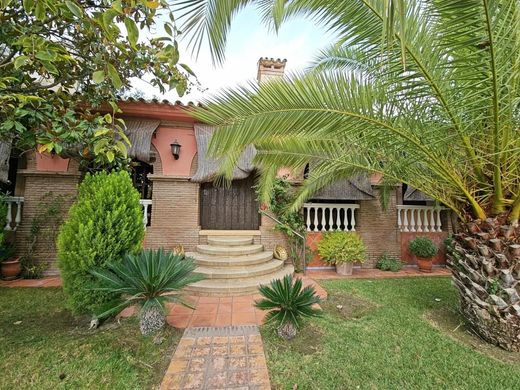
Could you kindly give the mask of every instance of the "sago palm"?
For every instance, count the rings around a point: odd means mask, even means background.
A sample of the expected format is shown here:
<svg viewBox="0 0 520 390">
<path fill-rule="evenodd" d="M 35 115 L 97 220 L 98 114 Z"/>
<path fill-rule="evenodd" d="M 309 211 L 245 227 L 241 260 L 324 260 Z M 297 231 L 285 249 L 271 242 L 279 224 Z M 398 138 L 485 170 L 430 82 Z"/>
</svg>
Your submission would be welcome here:
<svg viewBox="0 0 520 390">
<path fill-rule="evenodd" d="M 285 339 L 293 339 L 303 324 L 303 318 L 316 317 L 321 315 L 321 309 L 314 307 L 320 302 L 320 298 L 316 293 L 314 287 L 310 286 L 303 288 L 302 280 L 298 277 L 293 281 L 292 275 L 287 275 L 282 279 L 275 279 L 268 285 L 263 285 L 259 287 L 259 292 L 264 298 L 255 302 L 255 306 L 260 309 L 268 311 L 265 321 L 267 323 L 275 323 L 277 326 L 277 332 L 279 336 Z"/>
<path fill-rule="evenodd" d="M 260 187 L 264 200 L 268 199 L 274 178 L 280 166 L 300 170 L 308 163 L 313 169 L 304 182 L 293 208 L 297 209 L 313 192 L 339 179 L 364 172 L 381 173 L 386 184 L 406 183 L 448 207 L 458 216 L 461 226 L 450 262 L 456 286 L 460 292 L 462 313 L 481 336 L 507 349 L 520 350 L 519 255 L 520 175 L 520 5 L 518 0 L 422 0 L 398 1 L 366 0 L 218 1 L 184 1 L 199 4 L 186 25 L 198 33 L 196 43 L 207 35 L 214 54 L 221 57 L 227 31 L 234 15 L 243 3 L 256 3 L 264 13 L 264 18 L 277 26 L 291 15 L 305 15 L 334 32 L 338 39 L 334 45 L 318 54 L 312 69 L 284 80 L 243 86 L 222 91 L 196 113 L 200 120 L 218 127 L 210 146 L 212 154 L 222 157 L 222 172 L 228 179 L 245 146 L 253 144 L 259 152 L 255 161 L 261 172 Z M 223 7 L 221 3 L 237 4 Z"/>
<path fill-rule="evenodd" d="M 105 306 L 97 316 L 99 320 L 117 314 L 127 307 L 133 305 L 140 305 L 140 328 L 143 335 L 149 335 L 161 329 L 165 324 L 165 302 L 170 301 L 184 303 L 180 296 L 181 291 L 186 285 L 202 280 L 202 275 L 194 273 L 195 265 L 192 259 L 179 256 L 160 249 L 158 250 L 143 250 L 136 255 L 129 254 L 124 257 L 123 261 L 109 265 L 106 269 L 97 269 L 90 271 L 100 282 L 99 290 L 117 294 L 120 298 Z"/>
</svg>

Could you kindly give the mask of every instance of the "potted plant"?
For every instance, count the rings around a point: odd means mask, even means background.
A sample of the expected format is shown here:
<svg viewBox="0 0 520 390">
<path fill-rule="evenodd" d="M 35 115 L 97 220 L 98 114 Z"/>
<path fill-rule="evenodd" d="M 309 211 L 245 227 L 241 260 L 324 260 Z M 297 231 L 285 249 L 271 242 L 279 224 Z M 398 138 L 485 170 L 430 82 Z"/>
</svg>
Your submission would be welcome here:
<svg viewBox="0 0 520 390">
<path fill-rule="evenodd" d="M 0 254 L 1 270 L 2 278 L 5 280 L 13 280 L 18 278 L 20 274 L 22 269 L 20 259 L 20 257 L 14 257 L 15 250 L 14 246 L 6 242 L 2 242 L 0 245 Z"/>
<path fill-rule="evenodd" d="M 415 255 L 419 271 L 429 273 L 432 271 L 432 257 L 435 256 L 438 250 L 437 246 L 434 244 L 432 240 L 426 237 L 418 237 L 409 242 L 409 249 L 411 253 Z"/>
<path fill-rule="evenodd" d="M 361 238 L 358 234 L 351 232 L 341 232 L 327 232 L 323 234 L 323 238 L 318 245 L 318 252 L 322 259 L 328 264 L 336 266 L 336 272 L 340 275 L 351 275 L 354 261 L 362 263 L 365 261 L 366 253 L 366 248 Z"/>
</svg>

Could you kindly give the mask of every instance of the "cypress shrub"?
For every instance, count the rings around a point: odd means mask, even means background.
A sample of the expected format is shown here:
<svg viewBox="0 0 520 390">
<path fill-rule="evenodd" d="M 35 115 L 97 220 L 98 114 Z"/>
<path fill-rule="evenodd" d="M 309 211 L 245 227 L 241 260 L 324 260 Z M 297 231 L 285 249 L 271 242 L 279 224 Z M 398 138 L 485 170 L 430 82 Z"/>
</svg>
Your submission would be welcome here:
<svg viewBox="0 0 520 390">
<path fill-rule="evenodd" d="M 68 306 L 75 313 L 83 313 L 92 312 L 98 307 L 117 297 L 113 294 L 92 289 L 98 287 L 98 283 L 89 271 L 93 269 L 104 269 L 109 264 L 120 262 L 126 253 L 135 254 L 140 250 L 144 235 L 139 193 L 133 187 L 129 174 L 122 171 L 111 173 L 101 172 L 93 175 L 87 174 L 79 187 L 77 199 L 69 211 L 68 218 L 60 230 L 58 238 L 58 261 Z"/>
</svg>

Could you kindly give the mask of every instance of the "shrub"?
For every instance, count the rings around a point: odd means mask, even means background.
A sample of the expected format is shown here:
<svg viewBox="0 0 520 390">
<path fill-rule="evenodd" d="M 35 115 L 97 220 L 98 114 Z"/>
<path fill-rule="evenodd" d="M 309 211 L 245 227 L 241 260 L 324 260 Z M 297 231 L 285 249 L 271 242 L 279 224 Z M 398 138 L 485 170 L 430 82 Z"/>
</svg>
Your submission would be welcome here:
<svg viewBox="0 0 520 390">
<path fill-rule="evenodd" d="M 398 259 L 387 254 L 382 254 L 378 259 L 375 267 L 384 271 L 390 271 L 395 272 L 399 271 L 402 267 L 403 266 L 402 262 Z"/>
<path fill-rule="evenodd" d="M 318 245 L 318 253 L 325 262 L 329 264 L 341 264 L 347 262 L 359 262 L 363 263 L 365 261 L 366 249 L 361 237 L 357 234 L 352 232 L 326 232 Z"/>
<path fill-rule="evenodd" d="M 438 249 L 436 245 L 434 244 L 432 240 L 426 237 L 418 237 L 409 242 L 409 249 L 411 253 L 419 257 L 425 258 L 429 258 L 433 257 L 437 253 Z"/>
<path fill-rule="evenodd" d="M 139 194 L 133 187 L 129 174 L 122 171 L 113 173 L 100 172 L 94 175 L 87 174 L 79 188 L 76 201 L 70 209 L 68 218 L 60 230 L 58 238 L 58 261 L 69 308 L 75 313 L 92 312 L 97 306 L 113 299 L 114 294 L 103 291 L 91 291 L 96 285 L 95 279 L 88 271 L 94 268 L 104 268 L 109 264 L 120 262 L 126 253 L 137 253 L 141 247 L 144 234 L 141 206 L 139 202 Z"/>
<path fill-rule="evenodd" d="M 266 323 L 275 323 L 277 326 L 278 335 L 285 339 L 290 339 L 296 336 L 298 330 L 302 325 L 302 318 L 307 317 L 315 317 L 321 315 L 321 310 L 312 306 L 320 302 L 320 298 L 316 293 L 314 287 L 308 286 L 302 289 L 302 281 L 299 277 L 293 282 L 293 278 L 290 274 L 281 279 L 276 279 L 272 281 L 270 285 L 260 286 L 259 291 L 264 299 L 255 302 L 255 306 L 262 310 L 269 310 L 266 319 Z"/>
<path fill-rule="evenodd" d="M 127 254 L 122 261 L 107 265 L 107 269 L 94 269 L 90 273 L 99 280 L 100 286 L 96 290 L 119 295 L 120 297 L 107 304 L 96 317 L 100 319 L 117 314 L 128 306 L 136 304 L 141 305 L 140 318 L 140 328 L 143 335 L 153 334 L 165 325 L 164 306 L 165 301 L 179 301 L 184 304 L 177 293 L 187 285 L 203 279 L 202 275 L 194 273 L 195 266 L 192 258 L 184 257 L 160 250 L 141 250 L 138 255 Z"/>
</svg>

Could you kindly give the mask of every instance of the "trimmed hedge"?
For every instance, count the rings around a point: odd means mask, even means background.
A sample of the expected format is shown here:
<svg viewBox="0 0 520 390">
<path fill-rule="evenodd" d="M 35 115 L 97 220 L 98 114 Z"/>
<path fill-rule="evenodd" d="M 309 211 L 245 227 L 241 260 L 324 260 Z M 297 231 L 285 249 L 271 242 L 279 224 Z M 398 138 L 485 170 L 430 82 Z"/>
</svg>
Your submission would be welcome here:
<svg viewBox="0 0 520 390">
<path fill-rule="evenodd" d="M 80 185 L 76 201 L 69 211 L 68 219 L 61 228 L 58 238 L 58 261 L 68 306 L 75 313 L 93 312 L 96 308 L 115 298 L 113 294 L 92 289 L 97 286 L 97 280 L 88 272 L 94 268 L 105 268 L 107 264 L 121 261 L 125 253 L 136 253 L 140 250 L 144 236 L 144 230 L 139 193 L 134 189 L 130 176 L 126 171 L 110 173 L 102 172 L 93 175 L 88 174 Z"/>
</svg>

